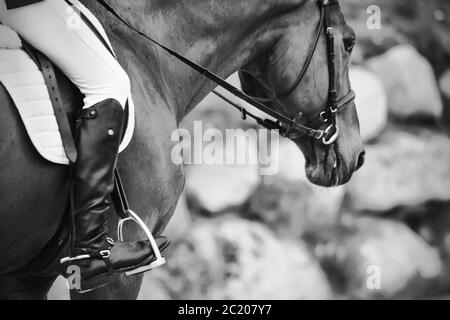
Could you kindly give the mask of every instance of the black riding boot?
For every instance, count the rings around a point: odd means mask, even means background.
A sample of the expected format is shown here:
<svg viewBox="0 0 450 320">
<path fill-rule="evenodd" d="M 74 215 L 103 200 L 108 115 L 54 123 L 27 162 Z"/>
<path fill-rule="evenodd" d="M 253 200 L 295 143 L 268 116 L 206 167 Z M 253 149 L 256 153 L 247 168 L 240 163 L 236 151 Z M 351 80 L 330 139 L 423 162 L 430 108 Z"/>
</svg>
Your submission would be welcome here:
<svg viewBox="0 0 450 320">
<path fill-rule="evenodd" d="M 82 111 L 77 120 L 76 137 L 78 156 L 77 162 L 73 165 L 73 187 L 72 191 L 73 217 L 72 243 L 70 256 L 61 260 L 65 272 L 72 277 L 77 269 L 80 277 L 78 283 L 80 287 L 75 289 L 79 292 L 86 292 L 108 284 L 113 273 L 130 271 L 150 264 L 155 258 L 151 245 L 148 241 L 127 242 L 115 242 L 107 236 L 107 221 L 106 214 L 110 207 L 109 203 L 106 199 L 114 189 L 114 173 L 124 120 L 124 110 L 116 100 L 110 99 Z M 168 243 L 166 238 L 157 238 L 158 247 L 164 249 Z"/>
</svg>

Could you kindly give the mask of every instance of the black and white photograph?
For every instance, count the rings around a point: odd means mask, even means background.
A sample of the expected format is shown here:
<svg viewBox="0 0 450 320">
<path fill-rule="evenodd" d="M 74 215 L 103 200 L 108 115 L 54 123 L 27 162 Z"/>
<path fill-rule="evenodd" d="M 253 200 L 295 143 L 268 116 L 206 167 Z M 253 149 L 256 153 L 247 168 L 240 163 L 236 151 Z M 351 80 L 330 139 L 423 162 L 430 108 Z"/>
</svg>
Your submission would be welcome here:
<svg viewBox="0 0 450 320">
<path fill-rule="evenodd" d="M 293 301 L 450 300 L 450 0 L 0 0 L 0 300 L 144 300 L 158 306 L 158 310 L 182 319 L 229 318 L 234 316 L 255 319 L 272 317 Z"/>
</svg>

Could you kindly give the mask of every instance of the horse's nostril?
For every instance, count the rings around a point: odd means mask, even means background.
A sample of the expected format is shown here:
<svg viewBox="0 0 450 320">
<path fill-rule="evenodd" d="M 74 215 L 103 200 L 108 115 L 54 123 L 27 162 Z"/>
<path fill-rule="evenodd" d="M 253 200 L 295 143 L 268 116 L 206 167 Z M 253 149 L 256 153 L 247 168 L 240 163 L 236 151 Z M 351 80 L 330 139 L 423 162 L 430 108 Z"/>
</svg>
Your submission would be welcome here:
<svg viewBox="0 0 450 320">
<path fill-rule="evenodd" d="M 362 152 L 361 152 L 358 158 L 358 162 L 357 165 L 356 170 L 359 170 L 364 164 L 365 160 L 365 156 L 366 152 L 364 151 Z"/>
</svg>

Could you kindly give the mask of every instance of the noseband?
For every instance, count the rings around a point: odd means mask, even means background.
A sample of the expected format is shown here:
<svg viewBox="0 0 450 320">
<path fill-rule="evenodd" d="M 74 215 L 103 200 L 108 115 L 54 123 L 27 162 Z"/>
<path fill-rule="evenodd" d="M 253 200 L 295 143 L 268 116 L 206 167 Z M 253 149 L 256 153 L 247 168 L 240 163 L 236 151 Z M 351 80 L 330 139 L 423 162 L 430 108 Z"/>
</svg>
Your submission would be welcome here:
<svg viewBox="0 0 450 320">
<path fill-rule="evenodd" d="M 281 93 L 275 94 L 270 98 L 263 98 L 253 97 L 245 93 L 214 73 L 167 47 L 140 31 L 122 18 L 110 5 L 103 0 L 97 0 L 101 5 L 129 28 L 161 48 L 216 84 L 237 97 L 277 120 L 275 121 L 260 118 L 218 92 L 214 90 L 215 94 L 239 110 L 242 114 L 243 119 L 250 117 L 254 119 L 261 125 L 270 130 L 279 130 L 282 135 L 292 140 L 298 139 L 307 136 L 320 141 L 325 145 L 332 145 L 340 135 L 336 120 L 336 115 L 355 99 L 355 93 L 351 90 L 343 99 L 338 99 L 338 94 L 336 88 L 336 75 L 334 30 L 330 22 L 329 7 L 334 4 L 338 4 L 339 0 L 319 0 L 318 4 L 320 8 L 320 19 L 316 35 L 308 53 L 306 61 L 297 79 L 290 88 Z M 268 107 L 264 102 L 275 102 L 292 94 L 302 81 L 311 63 L 324 29 L 326 30 L 327 54 L 329 77 L 329 84 L 327 104 L 320 113 L 316 114 L 312 121 L 304 122 L 304 113 L 300 112 L 293 118 L 288 117 Z"/>
</svg>

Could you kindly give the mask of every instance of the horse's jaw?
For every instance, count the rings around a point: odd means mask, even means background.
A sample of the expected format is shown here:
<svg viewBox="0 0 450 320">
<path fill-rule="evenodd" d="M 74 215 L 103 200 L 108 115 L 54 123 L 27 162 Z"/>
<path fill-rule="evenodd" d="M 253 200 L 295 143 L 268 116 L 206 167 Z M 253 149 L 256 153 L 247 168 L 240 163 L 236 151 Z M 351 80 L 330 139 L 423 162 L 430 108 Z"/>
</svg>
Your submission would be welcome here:
<svg viewBox="0 0 450 320">
<path fill-rule="evenodd" d="M 352 145 L 359 146 L 353 150 L 349 150 L 348 144 L 345 143 L 345 138 L 339 137 L 335 144 L 329 145 L 325 145 L 320 141 L 311 141 L 311 139 L 301 141 L 297 143 L 306 158 L 305 167 L 306 175 L 309 181 L 319 186 L 328 187 L 340 186 L 349 182 L 355 172 L 363 166 L 365 158 L 365 154 L 364 149 L 361 143 Z"/>
<path fill-rule="evenodd" d="M 352 173 L 345 164 L 342 157 L 334 146 L 323 147 L 315 143 L 312 146 L 314 157 L 309 157 L 305 156 L 306 162 L 305 168 L 307 177 L 312 183 L 320 186 L 329 187 L 338 186 L 346 183 L 350 180 Z"/>
</svg>

